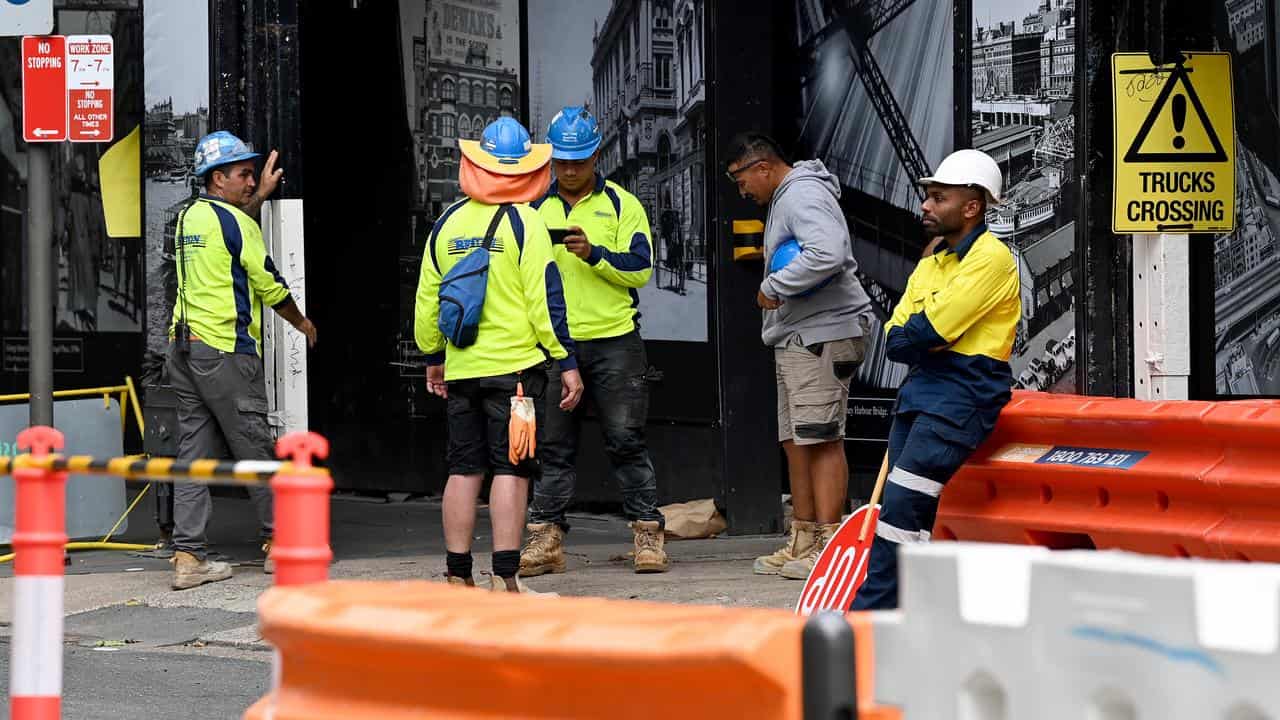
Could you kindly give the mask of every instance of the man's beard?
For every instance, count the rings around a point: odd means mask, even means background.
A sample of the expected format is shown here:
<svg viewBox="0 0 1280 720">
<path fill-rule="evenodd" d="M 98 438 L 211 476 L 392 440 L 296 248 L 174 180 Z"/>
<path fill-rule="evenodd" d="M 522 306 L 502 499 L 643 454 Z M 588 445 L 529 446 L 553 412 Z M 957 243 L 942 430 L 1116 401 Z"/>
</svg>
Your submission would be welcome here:
<svg viewBox="0 0 1280 720">
<path fill-rule="evenodd" d="M 935 216 L 933 223 L 924 223 L 925 235 L 930 238 L 944 236 L 956 231 L 960 227 L 952 227 L 940 219 Z"/>
</svg>

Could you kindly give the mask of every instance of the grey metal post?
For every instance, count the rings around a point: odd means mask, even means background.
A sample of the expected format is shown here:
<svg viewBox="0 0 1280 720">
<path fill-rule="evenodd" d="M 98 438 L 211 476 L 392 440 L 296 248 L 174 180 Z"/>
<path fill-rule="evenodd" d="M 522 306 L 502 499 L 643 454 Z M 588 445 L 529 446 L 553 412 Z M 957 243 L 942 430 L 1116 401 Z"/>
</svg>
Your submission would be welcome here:
<svg viewBox="0 0 1280 720">
<path fill-rule="evenodd" d="M 30 425 L 53 426 L 53 307 L 54 289 L 52 243 L 52 184 L 49 149 L 41 143 L 30 143 L 28 147 L 28 283 L 29 287 L 28 314 Z"/>
<path fill-rule="evenodd" d="M 806 622 L 802 632 L 802 683 L 804 720 L 857 720 L 857 710 L 854 632 L 841 612 L 828 610 L 817 613 Z"/>
</svg>

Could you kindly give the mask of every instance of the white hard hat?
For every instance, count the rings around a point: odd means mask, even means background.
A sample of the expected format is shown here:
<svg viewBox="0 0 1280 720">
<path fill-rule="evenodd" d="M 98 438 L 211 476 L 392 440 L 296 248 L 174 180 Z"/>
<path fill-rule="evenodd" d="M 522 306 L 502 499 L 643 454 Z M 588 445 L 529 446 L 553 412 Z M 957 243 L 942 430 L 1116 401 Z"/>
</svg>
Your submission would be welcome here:
<svg viewBox="0 0 1280 720">
<path fill-rule="evenodd" d="M 996 161 L 984 152 L 972 149 L 962 149 L 954 152 L 945 158 L 932 176 L 922 178 L 918 181 L 920 185 L 936 184 L 962 186 L 977 186 L 987 190 L 989 204 L 999 204 L 1002 196 L 1002 174 Z"/>
</svg>

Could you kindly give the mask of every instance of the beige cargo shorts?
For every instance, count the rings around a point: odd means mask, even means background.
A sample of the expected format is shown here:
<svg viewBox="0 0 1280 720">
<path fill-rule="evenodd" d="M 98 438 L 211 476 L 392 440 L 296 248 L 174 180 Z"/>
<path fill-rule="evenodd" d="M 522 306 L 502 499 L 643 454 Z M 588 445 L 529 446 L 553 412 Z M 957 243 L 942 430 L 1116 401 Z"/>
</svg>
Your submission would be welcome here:
<svg viewBox="0 0 1280 720">
<path fill-rule="evenodd" d="M 777 390 L 778 434 L 779 442 L 792 440 L 798 445 L 812 445 L 844 439 L 850 382 L 857 368 L 863 362 L 869 336 L 858 337 L 805 346 L 794 340 L 784 347 L 775 348 Z"/>
</svg>

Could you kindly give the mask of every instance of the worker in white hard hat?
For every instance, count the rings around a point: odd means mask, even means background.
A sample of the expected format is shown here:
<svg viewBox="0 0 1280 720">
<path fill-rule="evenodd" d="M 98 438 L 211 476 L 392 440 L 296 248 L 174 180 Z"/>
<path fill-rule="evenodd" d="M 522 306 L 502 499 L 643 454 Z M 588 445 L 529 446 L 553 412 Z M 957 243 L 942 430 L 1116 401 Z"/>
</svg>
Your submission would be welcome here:
<svg viewBox="0 0 1280 720">
<path fill-rule="evenodd" d="M 1009 361 L 1021 312 L 1019 274 L 1011 250 L 986 228 L 986 208 L 1001 201 L 1002 175 L 994 159 L 979 151 L 965 148 L 946 157 L 932 176 L 919 179 L 927 194 L 921 206 L 925 231 L 940 240 L 915 268 L 886 328 L 889 359 L 909 365 L 910 372 L 899 390 L 889 440 L 889 470 L 866 579 L 850 607 L 854 610 L 895 608 L 898 604 L 898 547 L 905 543 L 928 542 L 943 486 L 991 431 L 1002 408 L 1010 400 L 1013 379 Z"/>
</svg>

